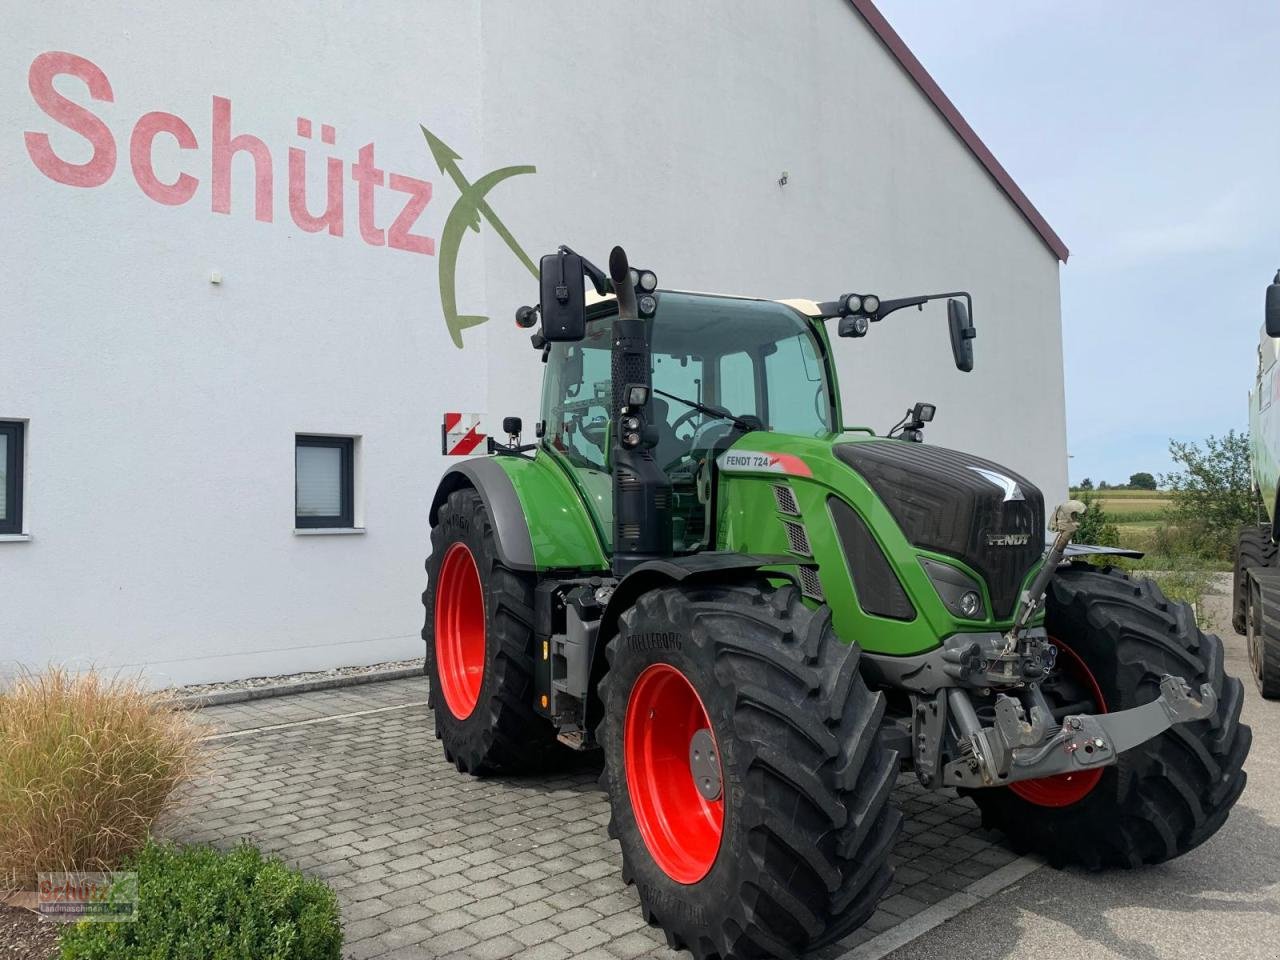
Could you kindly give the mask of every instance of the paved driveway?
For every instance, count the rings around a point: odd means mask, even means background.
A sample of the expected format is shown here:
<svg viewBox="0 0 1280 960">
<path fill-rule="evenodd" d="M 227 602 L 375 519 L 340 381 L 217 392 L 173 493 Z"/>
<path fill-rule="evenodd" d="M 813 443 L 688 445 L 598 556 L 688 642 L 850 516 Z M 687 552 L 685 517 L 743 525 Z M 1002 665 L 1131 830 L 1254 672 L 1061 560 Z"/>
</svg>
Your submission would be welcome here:
<svg viewBox="0 0 1280 960">
<path fill-rule="evenodd" d="M 544 779 L 474 779 L 460 774 L 443 759 L 426 704 L 426 679 L 416 678 L 207 709 L 200 714 L 213 731 L 214 765 L 181 812 L 166 823 L 162 832 L 177 839 L 228 845 L 243 836 L 334 885 L 342 904 L 348 957 L 591 958 L 678 957 L 641 918 L 635 893 L 621 882 L 618 846 L 606 837 L 607 799 L 595 786 L 599 770 L 590 766 Z M 949 794 L 927 794 L 904 776 L 898 798 L 909 818 L 897 851 L 898 881 L 867 927 L 819 956 L 833 959 L 930 908 L 955 911 L 1034 867 L 997 845 L 998 836 L 980 831 L 975 808 Z"/>
<path fill-rule="evenodd" d="M 607 803 L 591 766 L 543 779 L 471 779 L 444 762 L 426 704 L 426 681 L 413 678 L 203 710 L 216 754 L 213 769 L 163 831 L 174 838 L 227 845 L 244 836 L 334 885 L 342 905 L 348 958 L 434 957 L 627 960 L 637 957 L 678 958 L 643 921 L 634 891 L 620 882 L 618 845 L 606 838 Z M 897 797 L 908 818 L 896 852 L 898 882 L 865 929 L 817 955 L 821 960 L 873 960 L 899 948 L 898 960 L 1025 957 L 1202 959 L 1207 955 L 1275 959 L 1280 941 L 1280 703 L 1264 703 L 1249 684 L 1244 716 L 1255 730 L 1247 791 L 1224 829 L 1199 850 L 1163 867 L 1099 875 L 1045 869 L 1000 847 L 998 835 L 982 832 L 973 806 L 950 795 L 924 793 L 910 776 L 902 777 Z M 1247 677 L 1243 639 L 1230 632 L 1226 596 L 1214 601 L 1232 672 Z"/>
<path fill-rule="evenodd" d="M 953 921 L 935 929 L 892 954 L 893 960 L 950 960 L 958 956 L 982 960 L 1031 957 L 1082 960 L 1203 960 L 1207 957 L 1229 957 L 1235 960 L 1276 960 L 1280 955 L 1280 702 L 1262 700 L 1250 678 L 1244 639 L 1231 630 L 1229 619 L 1230 577 L 1221 577 L 1218 595 L 1209 601 L 1216 628 L 1226 644 L 1228 671 L 1245 680 L 1244 721 L 1252 726 L 1254 741 L 1246 767 L 1249 779 L 1244 793 L 1222 830 L 1201 847 L 1170 863 L 1145 869 L 1097 874 L 1042 869 Z"/>
</svg>

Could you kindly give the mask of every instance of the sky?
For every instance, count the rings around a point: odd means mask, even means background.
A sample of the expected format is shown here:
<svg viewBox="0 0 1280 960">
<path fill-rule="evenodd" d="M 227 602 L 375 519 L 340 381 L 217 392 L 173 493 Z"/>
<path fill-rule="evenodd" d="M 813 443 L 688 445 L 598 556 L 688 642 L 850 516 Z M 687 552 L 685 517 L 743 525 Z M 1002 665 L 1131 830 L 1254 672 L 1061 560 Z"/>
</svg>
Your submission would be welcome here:
<svg viewBox="0 0 1280 960">
<path fill-rule="evenodd" d="M 1264 292 L 1280 265 L 1280 2 L 1155 0 L 876 0 L 883 13 L 1072 252 L 1060 271 L 1070 479 L 1124 483 L 1134 471 L 1170 471 L 1169 439 L 1194 440 L 1248 426 L 1247 393 L 1254 375 Z"/>
</svg>

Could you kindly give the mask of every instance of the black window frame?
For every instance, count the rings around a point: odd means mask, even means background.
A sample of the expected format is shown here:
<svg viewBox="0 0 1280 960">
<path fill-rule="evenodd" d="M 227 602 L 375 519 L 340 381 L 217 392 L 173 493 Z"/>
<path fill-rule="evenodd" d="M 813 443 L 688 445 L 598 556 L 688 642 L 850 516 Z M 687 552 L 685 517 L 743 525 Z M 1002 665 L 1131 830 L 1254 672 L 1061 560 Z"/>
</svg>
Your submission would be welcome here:
<svg viewBox="0 0 1280 960">
<path fill-rule="evenodd" d="M 20 421 L 0 421 L 0 434 L 7 436 L 6 467 L 6 508 L 7 516 L 0 518 L 0 535 L 21 535 L 23 531 L 23 486 L 25 423 Z"/>
<path fill-rule="evenodd" d="M 354 529 L 354 455 L 355 437 L 296 434 L 295 439 L 295 529 Z M 299 447 L 337 448 L 340 452 L 340 514 L 332 516 L 300 516 L 297 511 L 297 451 Z"/>
</svg>

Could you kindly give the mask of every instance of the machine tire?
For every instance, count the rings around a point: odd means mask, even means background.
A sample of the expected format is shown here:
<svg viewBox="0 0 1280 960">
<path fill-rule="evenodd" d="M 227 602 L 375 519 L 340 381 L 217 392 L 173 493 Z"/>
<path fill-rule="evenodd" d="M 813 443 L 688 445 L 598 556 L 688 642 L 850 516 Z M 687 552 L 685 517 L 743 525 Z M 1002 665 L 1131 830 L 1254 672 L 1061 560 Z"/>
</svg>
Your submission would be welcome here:
<svg viewBox="0 0 1280 960">
<path fill-rule="evenodd" d="M 1216 635 L 1201 633 L 1187 604 L 1167 600 L 1153 580 L 1133 580 L 1118 570 L 1074 564 L 1054 575 L 1047 594 L 1046 625 L 1049 635 L 1079 656 L 1095 679 L 1110 711 L 1128 709 L 1156 699 L 1163 674 L 1181 675 L 1195 691 L 1208 682 L 1219 696 L 1216 714 L 1204 720 L 1178 725 L 1120 756 L 1117 764 L 1104 768 L 1100 778 L 1084 797 L 1064 806 L 1047 806 L 1029 801 L 1009 787 L 977 790 L 970 793 L 982 812 L 984 827 L 1002 830 L 1017 849 L 1039 853 L 1055 866 L 1078 865 L 1093 870 L 1164 862 L 1194 848 L 1218 831 L 1245 786 L 1246 775 L 1242 768 L 1251 743 L 1251 728 L 1239 722 L 1243 698 L 1242 682 L 1223 673 L 1223 644 Z"/>
<path fill-rule="evenodd" d="M 1247 634 L 1246 608 L 1248 597 L 1246 581 L 1246 570 L 1255 568 L 1270 567 L 1276 565 L 1277 545 L 1272 539 L 1270 527 L 1261 525 L 1252 525 L 1241 528 L 1236 547 L 1234 568 L 1232 622 L 1234 630 L 1241 635 Z"/>
<path fill-rule="evenodd" d="M 1246 632 L 1251 668 L 1260 693 L 1266 699 L 1280 699 L 1280 571 L 1270 574 L 1256 575 L 1248 578 L 1248 598 Z"/>
<path fill-rule="evenodd" d="M 670 947 L 689 949 L 699 960 L 793 956 L 840 939 L 868 919 L 892 879 L 889 857 L 902 824 L 901 814 L 889 801 L 898 771 L 898 752 L 883 747 L 877 735 L 885 706 L 883 695 L 868 690 L 859 671 L 860 649 L 835 637 L 828 608 L 808 609 L 793 586 L 777 588 L 755 578 L 743 583 L 671 586 L 646 593 L 622 615 L 618 634 L 607 644 L 609 670 L 600 687 L 605 710 L 597 735 L 607 757 L 603 781 L 611 801 L 610 835 L 621 842 L 624 881 L 637 885 L 645 920 L 664 931 Z M 660 863 L 640 827 L 646 787 L 641 771 L 678 767 L 641 767 L 642 747 L 665 731 L 681 731 L 681 710 L 658 699 L 672 723 L 652 728 L 628 726 L 633 701 L 642 707 L 653 676 L 670 678 L 673 690 L 688 684 L 704 721 L 709 722 L 723 786 L 719 799 L 722 820 L 710 847 L 703 827 L 697 843 L 675 848 L 679 857 L 694 849 L 702 860 L 681 883 Z M 674 736 L 674 749 L 688 760 L 696 741 Z M 669 810 L 688 810 L 685 794 L 674 793 Z M 641 709 L 631 714 L 633 725 L 656 715 Z M 686 764 L 684 790 L 698 789 Z M 678 782 L 679 770 L 662 785 Z"/>
<path fill-rule="evenodd" d="M 492 520 L 482 499 L 473 488 L 455 490 L 439 508 L 438 521 L 431 531 L 432 551 L 426 562 L 428 585 L 422 596 L 426 617 L 422 634 L 426 647 L 426 669 L 430 682 L 429 706 L 433 709 L 436 738 L 442 741 L 446 758 L 460 771 L 477 775 L 538 770 L 549 764 L 551 755 L 568 751 L 557 743 L 553 726 L 533 711 L 533 615 L 534 579 L 505 567 L 498 558 Z M 443 636 L 437 645 L 437 604 L 449 601 L 438 595 L 442 568 L 451 552 L 459 559 L 469 552 L 480 587 L 466 599 L 483 607 L 483 674 L 478 686 L 472 688 L 471 712 L 460 718 L 450 706 L 442 679 L 441 659 L 447 659 Z"/>
</svg>

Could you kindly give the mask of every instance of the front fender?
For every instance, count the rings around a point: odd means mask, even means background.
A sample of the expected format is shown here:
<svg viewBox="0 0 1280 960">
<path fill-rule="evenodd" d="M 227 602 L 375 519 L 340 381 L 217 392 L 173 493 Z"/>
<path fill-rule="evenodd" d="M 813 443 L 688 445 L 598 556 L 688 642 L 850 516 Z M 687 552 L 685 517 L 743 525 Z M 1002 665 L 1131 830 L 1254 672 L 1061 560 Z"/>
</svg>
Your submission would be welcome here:
<svg viewBox="0 0 1280 960">
<path fill-rule="evenodd" d="M 440 506 L 454 490 L 469 488 L 477 490 L 492 518 L 499 557 L 503 564 L 513 570 L 538 573 L 553 570 L 602 571 L 610 566 L 587 508 L 574 486 L 550 457 L 540 454 L 534 457 L 512 456 L 491 456 L 471 458 L 457 463 L 444 474 L 434 496 L 428 519 L 435 526 Z"/>
</svg>

